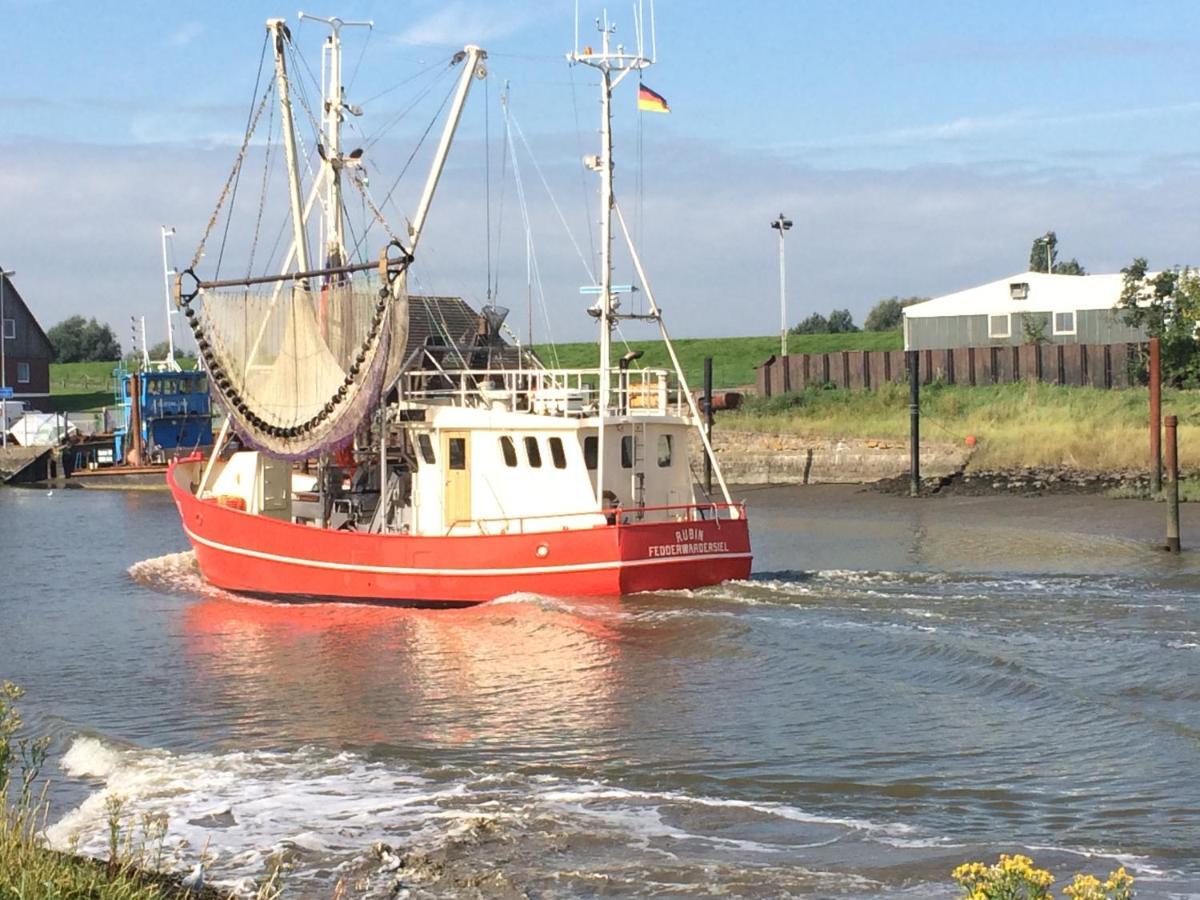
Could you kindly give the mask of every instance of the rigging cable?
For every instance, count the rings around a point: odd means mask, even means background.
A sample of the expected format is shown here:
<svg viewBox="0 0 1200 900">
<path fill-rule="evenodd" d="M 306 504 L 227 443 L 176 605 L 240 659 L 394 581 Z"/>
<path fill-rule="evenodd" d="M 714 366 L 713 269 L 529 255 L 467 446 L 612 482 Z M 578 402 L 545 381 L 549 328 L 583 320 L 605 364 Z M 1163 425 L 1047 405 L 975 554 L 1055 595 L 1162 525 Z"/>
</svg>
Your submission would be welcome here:
<svg viewBox="0 0 1200 900">
<path fill-rule="evenodd" d="M 586 172 L 583 166 L 579 166 L 579 174 L 585 222 L 587 227 L 589 252 L 593 257 L 596 253 L 596 244 L 592 228 L 592 222 L 589 212 L 590 207 Z M 574 114 L 577 151 L 581 160 L 585 158 L 579 118 L 579 113 L 574 74 L 575 67 L 571 65 L 568 69 L 570 76 L 571 95 Z"/>
<path fill-rule="evenodd" d="M 579 257 L 590 280 L 594 284 L 597 280 L 587 258 L 578 244 L 554 195 L 524 135 L 520 125 L 514 115 L 512 122 L 515 131 L 527 153 L 551 202 L 560 221 Z"/>
<path fill-rule="evenodd" d="M 219 275 L 232 217 L 232 209 L 235 203 L 241 168 L 249 140 L 262 109 L 261 102 L 256 112 L 252 100 L 251 111 L 248 116 L 246 133 L 241 153 L 236 161 L 232 175 L 232 193 L 230 197 L 230 213 L 226 218 L 216 262 L 216 274 Z M 253 97 L 258 96 L 269 40 L 270 32 L 267 32 L 264 36 L 254 90 Z M 218 212 L 225 197 L 224 190 L 218 202 Z M 198 250 L 192 266 L 196 264 L 200 258 L 201 250 Z M 231 187 L 227 180 L 226 191 Z M 264 102 L 269 93 L 264 93 Z M 209 234 L 206 230 L 205 241 Z"/>
<path fill-rule="evenodd" d="M 274 123 L 274 108 L 272 104 L 269 116 L 264 155 L 263 176 L 260 191 L 260 200 L 246 269 L 247 277 L 251 277 L 253 273 L 253 265 L 259 239 L 261 235 L 261 228 L 267 201 L 271 171 L 271 161 L 273 145 Z"/>
<path fill-rule="evenodd" d="M 536 285 L 547 330 L 547 340 L 554 358 L 554 368 L 560 367 L 557 347 L 553 340 L 543 286 L 532 239 L 532 231 L 526 197 L 520 172 L 515 147 L 509 147 L 513 163 L 514 181 L 526 235 L 527 281 L 530 286 L 529 308 L 532 309 L 532 289 Z M 508 134 L 508 141 L 512 143 L 512 130 Z M 532 348 L 532 339 L 528 342 Z M 585 269 L 588 263 L 584 260 Z"/>
<path fill-rule="evenodd" d="M 486 282 L 485 292 L 488 305 L 493 305 L 493 298 L 491 290 L 492 278 L 492 242 L 491 219 L 491 171 L 490 148 L 490 80 L 485 78 L 484 83 L 485 100 L 484 107 L 485 142 L 485 220 L 486 242 Z"/>
</svg>

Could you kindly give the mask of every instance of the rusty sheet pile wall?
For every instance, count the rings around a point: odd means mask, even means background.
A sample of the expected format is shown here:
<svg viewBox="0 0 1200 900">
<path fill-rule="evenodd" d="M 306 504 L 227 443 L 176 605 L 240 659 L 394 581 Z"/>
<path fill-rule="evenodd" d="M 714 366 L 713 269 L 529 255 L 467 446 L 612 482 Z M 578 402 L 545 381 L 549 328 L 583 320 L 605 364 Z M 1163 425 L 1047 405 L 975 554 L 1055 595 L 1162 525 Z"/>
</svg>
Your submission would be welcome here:
<svg viewBox="0 0 1200 900">
<path fill-rule="evenodd" d="M 1046 343 L 1006 347 L 982 347 L 919 351 L 921 383 L 983 385 L 1038 381 L 1059 385 L 1119 388 L 1130 386 L 1130 362 L 1136 358 L 1143 345 L 1132 343 L 1058 345 Z M 757 390 L 766 396 L 824 385 L 848 389 L 874 389 L 887 382 L 904 382 L 906 375 L 904 350 L 884 351 L 853 351 L 790 355 L 785 359 L 773 355 L 758 368 Z"/>
</svg>

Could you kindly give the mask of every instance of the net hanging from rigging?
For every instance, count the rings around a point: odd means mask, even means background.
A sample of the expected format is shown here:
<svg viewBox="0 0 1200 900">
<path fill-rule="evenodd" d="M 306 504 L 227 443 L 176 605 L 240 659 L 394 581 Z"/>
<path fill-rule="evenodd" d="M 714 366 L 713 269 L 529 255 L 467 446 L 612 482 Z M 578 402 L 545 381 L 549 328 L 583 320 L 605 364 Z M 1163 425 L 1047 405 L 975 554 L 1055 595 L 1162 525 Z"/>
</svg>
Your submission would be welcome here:
<svg viewBox="0 0 1200 900">
<path fill-rule="evenodd" d="M 198 282 L 190 295 L 181 294 L 181 304 L 192 328 L 212 384 L 238 435 L 249 445 L 281 458 L 304 459 L 334 450 L 348 442 L 362 422 L 374 411 L 396 365 L 395 357 L 407 344 L 408 300 L 404 272 L 409 258 L 389 259 L 384 252 L 377 271 L 348 272 L 336 269 L 304 279 L 261 280 L 257 283 Z"/>
</svg>

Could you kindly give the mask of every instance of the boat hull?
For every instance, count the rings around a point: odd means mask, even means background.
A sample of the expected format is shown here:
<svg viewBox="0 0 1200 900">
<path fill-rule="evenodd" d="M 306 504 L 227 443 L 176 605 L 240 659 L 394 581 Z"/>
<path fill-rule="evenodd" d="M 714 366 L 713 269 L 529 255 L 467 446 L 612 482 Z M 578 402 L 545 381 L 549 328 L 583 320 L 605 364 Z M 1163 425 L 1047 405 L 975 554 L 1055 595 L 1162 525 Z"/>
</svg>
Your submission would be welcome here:
<svg viewBox="0 0 1200 900">
<path fill-rule="evenodd" d="M 630 593 L 700 587 L 749 576 L 751 562 L 748 524 L 745 518 L 679 522 L 660 521 L 536 533 L 447 536 L 384 535 L 322 529 L 251 514 L 195 497 L 186 485 L 192 478 L 180 471 L 186 464 L 172 464 L 167 480 L 204 580 L 224 590 L 272 599 L 464 606 L 519 592 L 564 596 L 617 596 Z"/>
</svg>

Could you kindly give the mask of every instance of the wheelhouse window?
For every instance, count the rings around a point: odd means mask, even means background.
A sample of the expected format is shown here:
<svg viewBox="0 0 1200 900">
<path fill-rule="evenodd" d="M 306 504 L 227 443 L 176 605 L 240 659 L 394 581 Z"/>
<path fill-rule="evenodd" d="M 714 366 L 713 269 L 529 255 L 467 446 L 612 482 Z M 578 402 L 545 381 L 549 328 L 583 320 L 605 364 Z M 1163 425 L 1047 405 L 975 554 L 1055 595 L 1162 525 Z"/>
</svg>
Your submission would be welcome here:
<svg viewBox="0 0 1200 900">
<path fill-rule="evenodd" d="M 524 444 L 527 460 L 531 468 L 540 468 L 542 464 L 540 449 L 537 438 L 532 436 L 526 436 L 524 439 Z"/>
<path fill-rule="evenodd" d="M 621 442 L 621 466 L 628 469 L 633 467 L 634 459 L 634 436 L 623 436 Z"/>
<path fill-rule="evenodd" d="M 1059 312 L 1054 313 L 1054 326 L 1053 330 L 1054 334 L 1072 335 L 1076 333 L 1075 311 Z"/>
<path fill-rule="evenodd" d="M 596 470 L 598 461 L 598 436 L 585 436 L 583 443 L 583 450 L 585 463 L 587 470 Z"/>
<path fill-rule="evenodd" d="M 509 467 L 516 467 L 518 464 L 517 453 L 512 439 L 508 436 L 501 436 L 499 440 L 505 464 Z"/>
<path fill-rule="evenodd" d="M 453 437 L 448 439 L 447 443 L 448 457 L 448 467 L 452 470 L 465 470 L 467 460 L 466 439 L 462 437 Z"/>
<path fill-rule="evenodd" d="M 1009 314 L 999 314 L 997 315 L 989 315 L 989 338 L 1007 338 L 1011 336 L 1011 318 Z"/>
<path fill-rule="evenodd" d="M 430 435 L 426 433 L 422 433 L 417 436 L 418 445 L 421 457 L 424 463 L 431 465 L 435 464 L 436 459 Z"/>
<path fill-rule="evenodd" d="M 561 438 L 554 436 L 549 438 L 549 444 L 553 463 L 556 469 L 565 469 L 567 464 L 564 447 Z"/>
<path fill-rule="evenodd" d="M 662 434 L 658 436 L 657 457 L 657 464 L 659 468 L 672 466 L 672 436 L 667 434 Z"/>
<path fill-rule="evenodd" d="M 17 382 L 23 384 L 29 383 L 31 379 L 30 370 L 30 364 L 27 362 L 17 362 Z"/>
<path fill-rule="evenodd" d="M 16 334 L 15 319 L 11 318 L 5 318 L 3 321 L 3 335 L 5 339 L 11 340 L 15 339 Z"/>
</svg>

